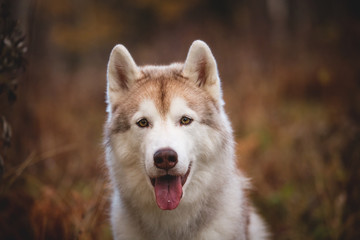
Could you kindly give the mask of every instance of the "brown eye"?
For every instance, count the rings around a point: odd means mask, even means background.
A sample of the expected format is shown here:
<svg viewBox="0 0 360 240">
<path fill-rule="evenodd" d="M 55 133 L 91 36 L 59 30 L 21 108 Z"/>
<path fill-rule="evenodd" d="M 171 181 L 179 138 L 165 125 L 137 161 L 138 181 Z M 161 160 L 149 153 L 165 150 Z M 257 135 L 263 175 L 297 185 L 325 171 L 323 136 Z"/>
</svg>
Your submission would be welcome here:
<svg viewBox="0 0 360 240">
<path fill-rule="evenodd" d="M 144 128 L 149 126 L 149 123 L 147 119 L 145 118 L 140 119 L 137 123 L 136 123 L 139 127 Z"/>
<path fill-rule="evenodd" d="M 180 119 L 180 125 L 189 125 L 193 120 L 191 118 L 184 116 Z"/>
</svg>

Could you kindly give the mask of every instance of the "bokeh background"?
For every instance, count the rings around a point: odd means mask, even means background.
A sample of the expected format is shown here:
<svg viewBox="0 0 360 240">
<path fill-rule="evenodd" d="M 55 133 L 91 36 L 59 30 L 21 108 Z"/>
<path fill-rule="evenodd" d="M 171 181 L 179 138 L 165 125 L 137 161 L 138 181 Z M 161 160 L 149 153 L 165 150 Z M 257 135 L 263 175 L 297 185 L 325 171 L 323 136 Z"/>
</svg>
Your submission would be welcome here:
<svg viewBox="0 0 360 240">
<path fill-rule="evenodd" d="M 103 161 L 102 132 L 105 115 L 105 73 L 109 54 L 114 44 L 121 43 L 127 47 L 138 64 L 165 64 L 184 60 L 192 40 L 201 39 L 209 44 L 217 60 L 223 87 L 227 110 L 233 125 L 237 146 L 238 164 L 252 180 L 253 188 L 251 196 L 260 213 L 266 221 L 274 239 L 360 239 L 360 2 L 356 0 L 208 0 L 10 0 L 1 2 L 0 43 L 1 58 L 0 75 L 1 144 L 0 152 L 0 239 L 112 239 L 108 218 L 108 199 L 109 189 Z"/>
</svg>

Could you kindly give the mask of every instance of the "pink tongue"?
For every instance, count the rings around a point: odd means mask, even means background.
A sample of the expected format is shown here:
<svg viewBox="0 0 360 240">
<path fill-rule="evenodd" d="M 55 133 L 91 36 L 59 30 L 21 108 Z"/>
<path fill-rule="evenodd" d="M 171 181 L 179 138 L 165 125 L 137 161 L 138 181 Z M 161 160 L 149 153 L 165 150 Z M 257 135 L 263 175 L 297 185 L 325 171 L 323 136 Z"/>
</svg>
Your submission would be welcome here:
<svg viewBox="0 0 360 240">
<path fill-rule="evenodd" d="M 171 210 L 175 209 L 178 205 L 181 199 L 182 195 L 182 190 L 181 177 L 179 176 L 172 176 L 169 175 L 161 177 L 155 179 L 155 188 L 154 186 L 155 191 L 156 199 L 158 207 L 164 210 Z"/>
</svg>

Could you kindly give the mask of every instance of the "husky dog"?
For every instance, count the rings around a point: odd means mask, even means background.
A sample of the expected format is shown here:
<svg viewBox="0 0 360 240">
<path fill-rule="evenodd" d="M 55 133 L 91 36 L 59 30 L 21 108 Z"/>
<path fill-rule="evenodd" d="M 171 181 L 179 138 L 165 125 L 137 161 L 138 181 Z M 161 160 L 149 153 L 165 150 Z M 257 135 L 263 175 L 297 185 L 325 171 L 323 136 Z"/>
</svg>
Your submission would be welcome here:
<svg viewBox="0 0 360 240">
<path fill-rule="evenodd" d="M 224 111 L 221 86 L 216 63 L 209 47 L 203 41 L 197 40 L 191 46 L 184 64 L 176 63 L 166 66 L 137 66 L 126 48 L 122 45 L 115 46 L 110 55 L 107 72 L 107 107 L 108 117 L 105 129 L 106 162 L 113 190 L 111 205 L 111 220 L 114 238 L 118 240 L 168 240 L 230 240 L 267 239 L 266 227 L 249 203 L 246 194 L 249 183 L 236 167 L 233 138 L 230 123 Z"/>
</svg>

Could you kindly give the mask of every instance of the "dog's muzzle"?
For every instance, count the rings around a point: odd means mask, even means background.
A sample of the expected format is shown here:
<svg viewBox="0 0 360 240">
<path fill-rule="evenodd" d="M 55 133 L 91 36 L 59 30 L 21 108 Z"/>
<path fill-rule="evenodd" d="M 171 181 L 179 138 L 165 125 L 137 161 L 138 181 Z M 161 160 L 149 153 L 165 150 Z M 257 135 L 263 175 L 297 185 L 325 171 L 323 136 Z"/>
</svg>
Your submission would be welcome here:
<svg viewBox="0 0 360 240">
<path fill-rule="evenodd" d="M 170 148 L 164 148 L 155 152 L 154 157 L 154 165 L 159 169 L 166 170 L 166 175 L 161 176 L 150 179 L 155 191 L 156 201 L 159 208 L 165 210 L 173 210 L 178 206 L 183 195 L 183 191 L 182 188 L 186 181 L 190 171 L 191 163 L 185 175 L 172 175 L 168 173 L 169 170 L 175 167 L 178 162 L 178 156 L 176 152 Z"/>
</svg>

